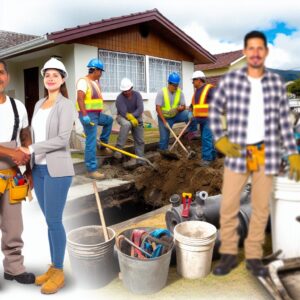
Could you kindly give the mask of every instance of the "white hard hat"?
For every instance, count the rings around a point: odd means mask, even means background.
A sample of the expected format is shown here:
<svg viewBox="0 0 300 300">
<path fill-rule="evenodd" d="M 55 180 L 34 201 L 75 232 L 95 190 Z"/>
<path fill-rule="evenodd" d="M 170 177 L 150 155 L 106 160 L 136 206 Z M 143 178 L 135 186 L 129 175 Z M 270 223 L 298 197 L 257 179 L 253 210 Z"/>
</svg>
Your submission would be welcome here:
<svg viewBox="0 0 300 300">
<path fill-rule="evenodd" d="M 51 58 L 46 62 L 41 71 L 41 74 L 44 78 L 44 76 L 46 69 L 56 69 L 63 72 L 64 76 L 63 75 L 64 79 L 66 79 L 68 78 L 68 74 L 64 65 L 62 62 L 55 58 Z"/>
<path fill-rule="evenodd" d="M 198 70 L 199 71 L 195 71 L 192 76 L 192 79 L 196 79 L 201 78 L 205 79 L 206 77 L 204 73 L 202 71 Z"/>
<path fill-rule="evenodd" d="M 133 84 L 131 80 L 127 78 L 123 78 L 121 81 L 120 88 L 121 91 L 126 91 L 130 90 L 133 86 Z"/>
</svg>

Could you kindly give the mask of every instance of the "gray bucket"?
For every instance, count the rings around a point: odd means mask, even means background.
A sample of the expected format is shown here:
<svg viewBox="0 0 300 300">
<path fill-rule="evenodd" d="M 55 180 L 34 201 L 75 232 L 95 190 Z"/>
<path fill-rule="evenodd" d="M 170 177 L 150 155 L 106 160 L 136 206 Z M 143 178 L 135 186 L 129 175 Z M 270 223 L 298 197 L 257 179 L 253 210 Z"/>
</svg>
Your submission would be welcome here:
<svg viewBox="0 0 300 300">
<path fill-rule="evenodd" d="M 121 272 L 123 283 L 126 288 L 133 293 L 138 294 L 150 294 L 155 293 L 161 290 L 165 286 L 167 281 L 171 257 L 173 247 L 166 253 L 161 256 L 156 258 L 143 260 L 132 257 L 123 252 L 116 246 L 115 246 L 118 256 L 119 264 Z M 128 229 L 119 234 L 130 238 L 131 234 L 134 229 L 140 229 L 150 231 L 157 228 L 143 227 L 145 228 L 140 228 Z"/>
<path fill-rule="evenodd" d="M 118 269 L 114 256 L 115 232 L 111 228 L 107 227 L 109 239 L 106 243 L 103 234 L 102 226 L 94 226 L 86 226 L 75 229 L 69 232 L 67 236 L 67 246 L 71 265 L 72 273 L 77 283 L 83 287 L 92 288 L 98 288 L 104 286 L 117 276 Z"/>
</svg>

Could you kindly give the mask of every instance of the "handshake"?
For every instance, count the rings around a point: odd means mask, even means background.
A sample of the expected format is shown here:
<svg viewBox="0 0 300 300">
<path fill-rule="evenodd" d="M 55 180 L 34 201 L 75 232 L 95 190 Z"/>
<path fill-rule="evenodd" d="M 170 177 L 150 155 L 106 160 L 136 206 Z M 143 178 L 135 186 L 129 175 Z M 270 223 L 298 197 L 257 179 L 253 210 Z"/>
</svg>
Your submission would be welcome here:
<svg viewBox="0 0 300 300">
<path fill-rule="evenodd" d="M 30 152 L 28 148 L 24 147 L 19 147 L 19 148 L 11 150 L 10 156 L 14 163 L 15 163 L 19 166 L 20 165 L 25 165 L 29 162 L 30 158 Z"/>
</svg>

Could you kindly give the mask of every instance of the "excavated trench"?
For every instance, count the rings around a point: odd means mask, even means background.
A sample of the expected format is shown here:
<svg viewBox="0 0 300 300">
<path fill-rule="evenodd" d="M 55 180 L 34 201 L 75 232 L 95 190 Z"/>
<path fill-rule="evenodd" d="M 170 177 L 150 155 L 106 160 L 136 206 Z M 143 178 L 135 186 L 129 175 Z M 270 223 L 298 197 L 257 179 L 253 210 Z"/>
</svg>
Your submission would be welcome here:
<svg viewBox="0 0 300 300">
<path fill-rule="evenodd" d="M 184 192 L 188 192 L 194 194 L 198 191 L 206 191 L 209 196 L 220 194 L 222 182 L 223 164 L 223 158 L 218 158 L 210 167 L 202 167 L 197 164 L 201 159 L 199 142 L 201 141 L 197 140 L 190 144 L 190 150 L 194 150 L 198 155 L 193 159 L 188 159 L 186 154 L 177 147 L 176 152 L 180 158 L 179 160 L 170 160 L 162 157 L 156 152 L 147 152 L 147 155 L 157 168 L 157 171 L 147 165 L 140 166 L 132 170 L 125 170 L 120 163 L 113 160 L 108 160 L 103 162 L 102 170 L 106 174 L 107 178 L 124 180 L 125 184 L 100 192 L 101 201 L 104 208 L 104 213 L 107 225 L 113 225 L 169 204 L 169 199 L 172 194 L 180 194 Z M 92 194 L 82 199 L 77 201 L 72 201 L 72 205 L 67 206 L 67 215 L 65 219 L 67 230 L 87 225 L 95 225 L 100 224 L 99 216 L 95 200 L 95 196 Z"/>
</svg>

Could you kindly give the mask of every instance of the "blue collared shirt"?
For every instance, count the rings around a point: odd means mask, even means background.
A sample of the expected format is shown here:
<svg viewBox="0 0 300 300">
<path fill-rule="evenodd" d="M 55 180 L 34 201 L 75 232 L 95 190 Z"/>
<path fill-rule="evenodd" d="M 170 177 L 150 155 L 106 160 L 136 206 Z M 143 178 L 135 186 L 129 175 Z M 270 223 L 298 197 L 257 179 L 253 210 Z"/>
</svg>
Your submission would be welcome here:
<svg viewBox="0 0 300 300">
<path fill-rule="evenodd" d="M 243 68 L 226 74 L 220 81 L 215 91 L 209 107 L 209 112 L 210 126 L 216 141 L 226 134 L 222 131 L 220 115 L 226 113 L 227 125 L 227 134 L 230 141 L 239 144 L 242 148 L 241 152 L 242 156 L 238 158 L 225 157 L 225 166 L 238 173 L 244 173 L 247 171 L 246 164 L 246 137 L 248 118 L 248 110 L 250 99 L 251 85 L 247 77 L 247 68 Z M 265 139 L 265 173 L 269 175 L 278 173 L 281 160 L 281 148 L 284 147 L 287 155 L 296 154 L 297 149 L 293 133 L 292 125 L 289 119 L 289 105 L 284 84 L 279 75 L 265 70 L 262 80 L 264 107 Z"/>
</svg>

